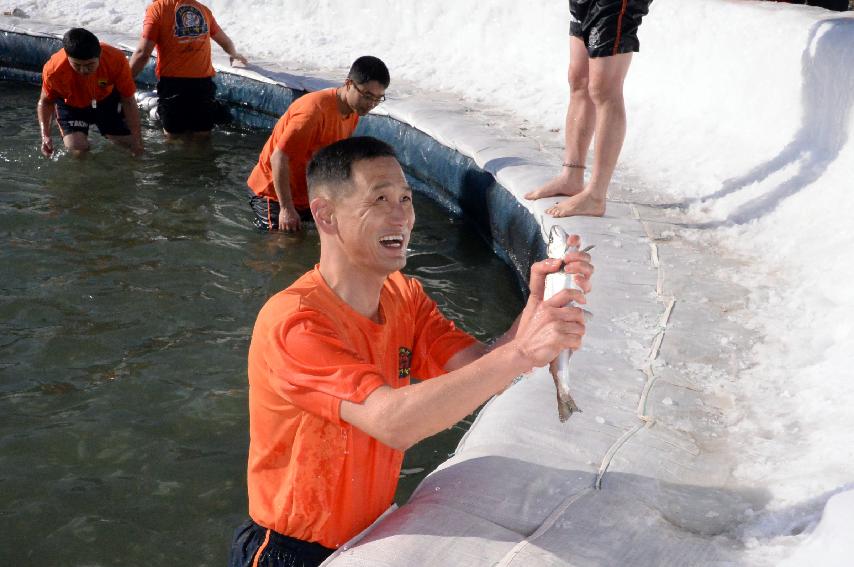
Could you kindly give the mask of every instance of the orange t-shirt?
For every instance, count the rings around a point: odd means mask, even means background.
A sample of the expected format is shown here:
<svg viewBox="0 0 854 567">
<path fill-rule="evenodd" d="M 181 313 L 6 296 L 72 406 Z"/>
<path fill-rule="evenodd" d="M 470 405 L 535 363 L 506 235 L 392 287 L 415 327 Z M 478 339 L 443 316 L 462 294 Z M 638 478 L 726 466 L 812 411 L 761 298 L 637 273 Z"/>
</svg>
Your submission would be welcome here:
<svg viewBox="0 0 854 567">
<path fill-rule="evenodd" d="M 146 10 L 143 26 L 142 37 L 155 43 L 157 49 L 156 76 L 161 77 L 184 78 L 199 78 L 212 77 L 216 74 L 212 65 L 210 38 L 219 33 L 220 29 L 209 8 L 194 0 L 156 0 Z"/>
<path fill-rule="evenodd" d="M 42 76 L 42 88 L 47 98 L 54 101 L 62 100 L 70 107 L 83 108 L 90 107 L 92 100 L 101 101 L 111 94 L 115 87 L 122 97 L 132 97 L 136 89 L 127 58 L 120 50 L 102 42 L 99 65 L 95 73 L 85 76 L 73 70 L 63 48 L 54 54 L 43 67 Z"/>
<path fill-rule="evenodd" d="M 359 118 L 355 112 L 346 117 L 340 114 L 334 87 L 307 94 L 294 101 L 275 126 L 260 155 L 258 161 L 246 183 L 257 195 L 277 200 L 273 182 L 271 158 L 273 152 L 277 147 L 287 155 L 289 162 L 290 177 L 289 181 L 292 199 L 296 209 L 307 209 L 309 205 L 307 191 L 306 168 L 313 155 L 320 149 L 335 142 L 349 137 L 356 128 Z"/>
<path fill-rule="evenodd" d="M 280 533 L 336 549 L 373 522 L 392 504 L 404 452 L 395 450 L 340 419 L 341 400 L 359 403 L 383 383 L 397 389 L 409 385 L 411 376 L 426 380 L 444 373 L 444 365 L 455 354 L 476 341 L 445 318 L 418 282 L 397 272 L 388 277 L 380 295 L 380 310 L 385 322 L 380 325 L 357 313 L 331 290 L 316 267 L 267 302 L 258 315 L 249 351 L 250 447 L 248 465 L 249 514 L 256 523 Z"/>
</svg>

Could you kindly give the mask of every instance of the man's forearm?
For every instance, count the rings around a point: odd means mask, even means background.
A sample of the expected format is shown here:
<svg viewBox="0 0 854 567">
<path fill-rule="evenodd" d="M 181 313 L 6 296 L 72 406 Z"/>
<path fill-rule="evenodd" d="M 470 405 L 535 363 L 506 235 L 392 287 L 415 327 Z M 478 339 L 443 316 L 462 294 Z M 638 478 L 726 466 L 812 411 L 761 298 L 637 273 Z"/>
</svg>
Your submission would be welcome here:
<svg viewBox="0 0 854 567">
<path fill-rule="evenodd" d="M 516 335 L 522 315 L 520 314 L 511 326 L 505 333 L 486 344 L 479 341 L 467 348 L 457 353 L 448 360 L 444 367 L 447 372 L 451 372 L 459 369 L 477 360 L 486 354 L 496 349 L 509 343 Z"/>
<path fill-rule="evenodd" d="M 395 389 L 384 387 L 371 394 L 373 415 L 354 415 L 354 406 L 348 402 L 342 403 L 341 418 L 360 428 L 360 420 L 383 424 L 379 431 L 368 433 L 375 434 L 380 441 L 397 449 L 404 450 L 417 442 L 452 426 L 469 414 L 490 397 L 502 391 L 519 375 L 531 369 L 531 363 L 515 345 L 505 345 L 452 372 L 405 388 Z"/>
<path fill-rule="evenodd" d="M 121 102 L 123 111 L 127 124 L 132 136 L 136 142 L 142 144 L 140 121 L 138 109 L 134 97 L 124 97 Z"/>
<path fill-rule="evenodd" d="M 148 62 L 155 46 L 155 43 L 143 37 L 140 41 L 130 60 L 130 67 L 132 76 L 135 77 L 142 71 Z"/>
<path fill-rule="evenodd" d="M 293 201 L 289 183 L 290 179 L 289 161 L 286 154 L 279 150 L 275 150 L 271 159 L 272 179 L 274 188 L 280 207 L 288 207 L 293 206 Z"/>
<path fill-rule="evenodd" d="M 231 39 L 224 31 L 220 30 L 219 33 L 211 37 L 229 56 L 233 58 L 238 56 L 235 45 Z"/>
<path fill-rule="evenodd" d="M 55 103 L 44 99 L 40 99 L 37 105 L 37 115 L 39 123 L 41 136 L 43 137 L 50 137 L 51 133 L 52 120 L 55 110 Z"/>
<path fill-rule="evenodd" d="M 137 49 L 133 54 L 130 60 L 130 65 L 131 73 L 133 77 L 137 77 L 142 70 L 143 70 L 149 59 L 149 55 Z"/>
</svg>

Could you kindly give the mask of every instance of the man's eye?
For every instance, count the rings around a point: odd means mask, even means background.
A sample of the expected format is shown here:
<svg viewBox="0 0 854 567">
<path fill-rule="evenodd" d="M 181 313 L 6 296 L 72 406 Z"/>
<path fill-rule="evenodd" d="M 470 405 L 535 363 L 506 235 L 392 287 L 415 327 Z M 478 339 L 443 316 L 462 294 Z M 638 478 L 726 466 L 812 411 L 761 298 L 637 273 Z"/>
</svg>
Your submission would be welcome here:
<svg viewBox="0 0 854 567">
<path fill-rule="evenodd" d="M 410 202 L 412 201 L 412 197 L 409 195 L 405 195 L 402 197 L 402 201 L 405 202 Z"/>
</svg>

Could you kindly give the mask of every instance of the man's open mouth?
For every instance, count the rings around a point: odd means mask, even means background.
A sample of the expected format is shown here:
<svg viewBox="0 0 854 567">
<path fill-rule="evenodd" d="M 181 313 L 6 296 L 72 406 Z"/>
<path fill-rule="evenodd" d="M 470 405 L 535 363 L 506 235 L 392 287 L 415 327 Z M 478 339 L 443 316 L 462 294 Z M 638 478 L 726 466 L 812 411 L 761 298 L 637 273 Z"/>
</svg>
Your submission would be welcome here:
<svg viewBox="0 0 854 567">
<path fill-rule="evenodd" d="M 390 235 L 384 236 L 379 239 L 380 244 L 384 247 L 394 249 L 399 249 L 403 247 L 404 239 L 403 234 L 397 234 L 395 235 Z"/>
</svg>

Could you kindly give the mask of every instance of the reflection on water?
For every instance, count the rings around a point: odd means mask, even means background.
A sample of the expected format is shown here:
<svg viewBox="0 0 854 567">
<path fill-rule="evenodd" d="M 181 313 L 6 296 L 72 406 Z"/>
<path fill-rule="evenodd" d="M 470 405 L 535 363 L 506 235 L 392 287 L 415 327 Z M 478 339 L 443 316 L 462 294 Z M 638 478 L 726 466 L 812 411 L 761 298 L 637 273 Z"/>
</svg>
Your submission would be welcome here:
<svg viewBox="0 0 854 567">
<path fill-rule="evenodd" d="M 91 133 L 97 149 L 84 160 L 41 158 L 35 112 L 37 87 L 0 82 L 0 279 L 0 526 L 0 554 L 9 565 L 223 565 L 233 528 L 246 516 L 245 465 L 247 444 L 246 353 L 255 314 L 269 295 L 283 288 L 316 262 L 320 248 L 312 228 L 297 236 L 260 234 L 250 227 L 251 214 L 243 196 L 245 180 L 267 136 L 263 133 L 218 132 L 211 147 L 167 147 L 152 128 L 146 129 L 147 156 L 136 161 Z M 521 305 L 513 274 L 461 220 L 451 219 L 424 199 L 416 198 L 417 223 L 407 272 L 420 278 L 445 312 L 481 339 L 505 330 Z M 420 479 L 453 451 L 465 423 L 409 450 L 397 499 L 404 500 Z"/>
</svg>

